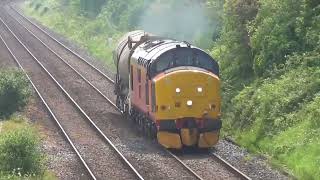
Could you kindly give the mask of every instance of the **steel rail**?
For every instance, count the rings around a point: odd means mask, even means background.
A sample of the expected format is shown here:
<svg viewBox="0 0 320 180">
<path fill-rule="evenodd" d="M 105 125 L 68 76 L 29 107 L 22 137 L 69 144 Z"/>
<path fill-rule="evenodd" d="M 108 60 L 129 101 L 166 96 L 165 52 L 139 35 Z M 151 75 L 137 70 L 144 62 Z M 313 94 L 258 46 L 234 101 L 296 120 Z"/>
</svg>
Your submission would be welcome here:
<svg viewBox="0 0 320 180">
<path fill-rule="evenodd" d="M 14 19 L 22 26 L 31 34 L 37 39 L 46 47 L 53 53 L 63 62 L 75 72 L 84 80 L 93 88 L 104 98 L 117 110 L 120 112 L 121 112 L 115 104 L 107 97 L 97 88 L 82 75 L 73 67 L 68 63 L 60 56 L 49 47 L 33 33 L 26 27 L 22 25 L 22 24 L 20 21 L 8 14 Z M 164 148 L 162 149 L 165 151 L 177 161 L 189 172 L 195 177 L 200 180 L 203 180 L 203 178 L 202 178 L 197 174 L 189 167 L 175 155 L 168 150 Z M 74 54 L 78 57 L 86 62 L 88 62 L 82 58 L 54 38 L 49 35 L 48 33 L 43 30 L 38 26 L 34 24 L 29 20 L 17 11 L 12 7 L 11 8 L 13 9 L 19 14 L 27 20 L 36 27 L 47 35 L 51 37 L 51 39 L 52 39 L 57 42 L 65 48 L 69 50 L 70 52 Z M 114 84 L 115 83 L 112 79 L 112 81 L 110 81 L 111 78 L 104 74 L 100 71 L 97 71 L 100 73 L 104 75 L 107 79 L 110 82 Z M 97 69 L 91 63 L 90 65 L 92 67 L 94 68 L 92 69 Z"/>
<path fill-rule="evenodd" d="M 203 180 L 203 178 L 201 177 L 195 172 L 187 165 L 180 159 L 174 154 L 167 149 L 163 147 L 164 150 L 169 154 L 177 160 L 175 161 L 177 161 L 186 169 L 191 173 L 199 180 Z"/>
<path fill-rule="evenodd" d="M 251 180 L 251 178 L 232 165 L 220 156 L 217 154 L 213 152 L 212 153 L 213 157 L 211 158 L 215 158 L 217 159 L 221 162 L 226 166 L 237 174 L 244 179 L 249 180 Z"/>
<path fill-rule="evenodd" d="M 9 13 L 8 13 L 11 18 L 12 18 L 16 21 L 17 21 L 19 25 L 23 27 L 25 29 L 34 37 L 43 45 L 56 56 L 59 60 L 65 64 L 71 69 L 79 76 L 88 84 L 96 91 L 106 100 L 114 107 L 118 110 L 117 106 L 96 87 L 88 80 L 78 71 L 72 66 L 64 59 L 59 55 L 45 43 L 32 32 L 26 27 L 18 20 Z"/>
<path fill-rule="evenodd" d="M 93 88 L 105 99 L 117 110 L 120 112 L 120 111 L 116 105 L 107 97 L 97 88 L 89 81 L 82 75 L 73 67 L 68 63 L 60 56 L 53 50 L 49 47 L 33 33 L 18 20 L 9 14 L 13 19 L 14 19 L 31 34 L 47 48 L 53 53 L 64 63 L 69 67 Z M 165 151 L 173 157 L 177 161 L 188 171 L 199 180 L 203 180 L 199 175 L 195 173 L 195 172 L 176 156 L 168 150 L 164 148 Z M 114 83 L 114 81 L 109 81 L 112 83 Z M 109 76 L 108 79 L 110 79 Z M 93 66 L 92 64 L 91 66 Z M 99 73 L 101 73 L 100 71 Z M 94 68 L 95 70 L 95 67 Z"/>
<path fill-rule="evenodd" d="M 73 67 L 60 56 L 53 50 L 49 47 L 33 33 L 18 20 L 9 14 L 13 19 L 14 19 L 23 27 L 47 48 L 53 53 L 64 63 L 69 67 L 93 88 L 105 99 L 117 110 L 120 112 L 120 111 L 116 105 L 107 97 L 97 88 L 89 81 L 82 75 Z M 203 180 L 200 176 L 196 174 L 193 170 L 184 163 L 176 156 L 172 153 L 166 149 L 164 147 L 164 150 L 177 160 L 180 164 L 184 166 L 185 170 L 186 169 L 199 180 Z M 113 81 L 112 83 L 114 83 Z"/>
<path fill-rule="evenodd" d="M 48 33 L 36 24 L 32 22 L 29 18 L 26 17 L 13 7 L 11 5 L 10 7 L 23 18 L 25 19 L 34 26 L 48 36 L 53 40 L 83 61 L 87 64 L 92 68 L 102 75 L 110 82 L 114 84 L 116 82 L 109 77 L 97 68 L 82 57 L 80 55 L 73 51 L 65 45 L 55 38 Z M 86 79 L 76 70 L 69 64 L 66 62 L 57 54 L 50 48 L 46 45 L 37 37 L 32 33 L 25 27 L 22 25 L 25 28 L 41 42 L 51 51 L 55 54 L 71 68 L 89 84 L 115 108 L 120 112 L 120 111 L 116 105 L 108 98 L 97 88 L 91 83 Z M 215 158 L 219 159 L 222 163 L 233 171 L 238 174 L 243 178 L 248 180 L 252 179 L 233 166 L 225 160 L 215 153 L 212 153 Z M 197 178 L 197 179 L 202 180 L 202 178 L 198 175 L 189 167 L 181 160 L 178 157 L 168 150 L 164 148 L 165 151 L 177 160 L 180 164 Z M 18 21 L 20 25 L 21 23 L 17 20 L 15 21 Z"/>
<path fill-rule="evenodd" d="M 115 83 L 113 79 L 108 76 L 100 70 L 97 68 L 92 64 L 80 55 L 69 48 L 61 42 L 55 38 L 32 21 L 21 13 L 15 8 L 10 5 L 11 10 L 12 9 L 23 18 L 29 22 L 31 24 L 41 31 L 57 43 L 61 46 L 65 48 L 68 51 L 80 59 L 87 64 L 93 69 L 98 72 L 103 76 L 109 81 L 113 83 Z"/>
<path fill-rule="evenodd" d="M 142 180 L 144 179 L 139 173 L 133 166 L 124 156 L 116 147 L 111 141 L 102 131 L 91 119 L 85 112 L 76 102 L 70 95 L 62 86 L 52 75 L 44 66 L 31 52 L 12 31 L 8 26 L 2 19 L 0 16 L 0 19 L 2 22 L 19 43 L 20 43 L 33 58 L 37 63 L 50 77 L 56 84 L 61 90 L 64 94 L 77 108 L 81 113 L 99 133 L 103 138 L 112 148 L 120 157 L 123 162 L 132 170 L 137 177 L 138 179 Z"/>
<path fill-rule="evenodd" d="M 6 47 L 10 54 L 13 58 L 18 66 L 22 71 L 25 75 L 30 83 L 41 100 L 43 104 L 44 104 L 50 115 L 58 126 L 66 139 L 71 146 L 74 151 L 81 162 L 90 175 L 92 179 L 96 180 L 96 178 L 92 171 L 87 164 L 72 141 L 69 136 L 64 129 L 54 113 L 53 112 L 35 85 L 25 70 L 22 66 L 19 61 L 13 53 L 1 35 L 0 33 L 0 38 Z M 1 17 L 0 20 L 2 21 Z"/>
</svg>

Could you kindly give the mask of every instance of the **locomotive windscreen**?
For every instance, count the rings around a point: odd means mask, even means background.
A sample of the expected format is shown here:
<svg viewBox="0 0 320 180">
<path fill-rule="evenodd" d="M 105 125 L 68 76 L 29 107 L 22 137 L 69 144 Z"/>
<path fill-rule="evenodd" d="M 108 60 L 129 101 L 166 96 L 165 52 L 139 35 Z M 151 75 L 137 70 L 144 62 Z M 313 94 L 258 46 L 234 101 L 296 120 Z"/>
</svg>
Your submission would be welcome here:
<svg viewBox="0 0 320 180">
<path fill-rule="evenodd" d="M 152 63 L 150 71 L 150 76 L 154 76 L 159 73 L 171 68 L 183 66 L 190 66 L 202 68 L 214 73 L 218 76 L 219 76 L 219 68 L 218 64 L 214 59 L 204 52 L 198 49 L 190 48 L 186 48 L 180 47 L 182 48 L 176 48 L 168 51 L 161 55 Z"/>
</svg>

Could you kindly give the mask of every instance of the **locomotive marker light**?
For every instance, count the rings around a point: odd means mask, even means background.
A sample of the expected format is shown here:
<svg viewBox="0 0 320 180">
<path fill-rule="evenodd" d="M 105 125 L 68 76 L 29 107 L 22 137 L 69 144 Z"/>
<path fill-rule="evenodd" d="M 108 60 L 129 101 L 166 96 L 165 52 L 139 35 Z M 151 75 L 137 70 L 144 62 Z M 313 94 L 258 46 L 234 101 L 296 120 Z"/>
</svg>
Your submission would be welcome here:
<svg viewBox="0 0 320 180">
<path fill-rule="evenodd" d="M 200 94 L 201 93 L 203 92 L 203 88 L 202 87 L 198 87 L 197 90 Z"/>
<path fill-rule="evenodd" d="M 181 89 L 180 88 L 176 88 L 176 93 L 180 93 L 181 91 Z"/>
<path fill-rule="evenodd" d="M 188 106 L 192 106 L 193 102 L 190 100 L 188 100 L 187 103 Z"/>
</svg>

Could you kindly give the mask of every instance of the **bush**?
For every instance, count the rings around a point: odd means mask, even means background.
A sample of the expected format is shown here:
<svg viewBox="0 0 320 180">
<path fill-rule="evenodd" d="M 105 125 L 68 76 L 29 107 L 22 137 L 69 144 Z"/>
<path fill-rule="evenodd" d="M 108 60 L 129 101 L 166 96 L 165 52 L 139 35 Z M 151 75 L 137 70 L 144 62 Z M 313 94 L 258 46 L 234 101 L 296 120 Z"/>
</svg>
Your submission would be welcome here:
<svg viewBox="0 0 320 180">
<path fill-rule="evenodd" d="M 15 112 L 21 110 L 27 103 L 29 97 L 30 97 L 31 93 L 31 89 L 28 81 L 24 75 L 21 71 L 13 70 L 0 70 L 0 119 L 3 118 L 9 117 L 11 115 Z"/>
<path fill-rule="evenodd" d="M 292 170 L 297 177 L 303 179 L 316 179 L 319 175 L 318 169 L 320 162 L 316 158 L 320 151 L 319 145 L 320 129 L 319 119 L 320 115 L 319 107 L 320 103 L 320 75 L 319 56 L 317 52 L 311 52 L 289 57 L 286 65 L 278 73 L 277 77 L 266 79 L 258 79 L 253 83 L 242 90 L 232 99 L 231 103 L 233 108 L 229 111 L 225 111 L 225 117 L 229 123 L 229 129 L 235 137 L 238 143 L 256 152 L 267 154 L 279 163 L 283 164 Z"/>
<path fill-rule="evenodd" d="M 7 174 L 20 175 L 24 176 L 35 175 L 39 175 L 43 174 L 44 170 L 43 165 L 43 156 L 40 151 L 39 144 L 39 139 L 37 133 L 35 133 L 34 129 L 29 126 L 24 127 L 15 129 L 4 133 L 0 136 L 0 172 Z"/>
</svg>

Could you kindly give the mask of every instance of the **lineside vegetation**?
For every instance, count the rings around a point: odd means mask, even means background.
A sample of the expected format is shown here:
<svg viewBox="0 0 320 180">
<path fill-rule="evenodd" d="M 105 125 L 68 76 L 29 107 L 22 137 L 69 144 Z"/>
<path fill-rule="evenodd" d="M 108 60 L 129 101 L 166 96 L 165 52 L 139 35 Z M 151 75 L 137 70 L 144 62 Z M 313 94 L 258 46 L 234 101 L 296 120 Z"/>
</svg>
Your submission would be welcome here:
<svg viewBox="0 0 320 180">
<path fill-rule="evenodd" d="M 5 70 L 0 69 L 0 179 L 54 179 L 54 176 L 47 172 L 45 168 L 45 158 L 44 154 L 40 149 L 40 136 L 34 127 L 28 123 L 27 119 L 21 115 L 20 111 L 22 111 L 27 104 L 31 96 L 31 88 L 28 81 L 22 71 L 13 69 Z"/>
<path fill-rule="evenodd" d="M 184 39 L 192 42 L 201 47 L 206 48 L 219 63 L 221 67 L 222 81 L 224 136 L 231 136 L 240 144 L 254 152 L 265 154 L 275 165 L 286 169 L 297 177 L 303 179 L 317 179 L 320 175 L 320 163 L 319 159 L 320 149 L 320 49 L 320 2 L 316 0 L 262 0 L 229 0 L 181 1 L 167 0 L 163 1 L 151 0 L 113 0 L 97 1 L 75 0 L 31 0 L 26 3 L 26 12 L 49 27 L 82 45 L 91 53 L 111 66 L 111 52 L 118 37 L 125 32 L 135 29 L 150 29 L 160 34 Z M 199 28 L 194 30 L 184 24 L 191 24 Z M 157 26 L 160 23 L 163 28 L 152 29 L 152 25 Z M 200 9 L 189 9 L 198 5 L 202 5 Z M 188 13 L 182 12 L 193 12 L 194 17 L 190 17 Z M 172 17 L 181 17 L 179 22 Z M 181 12 L 174 15 L 170 12 Z M 202 24 L 192 24 L 196 21 Z M 186 23 L 184 17 L 188 17 Z"/>
<path fill-rule="evenodd" d="M 0 68 L 0 119 L 2 118 L 6 118 L 10 116 L 15 112 L 20 110 L 26 105 L 31 94 L 30 86 L 28 81 L 23 73 L 24 72 L 17 71 L 13 69 L 9 70 L 1 70 Z"/>
</svg>

